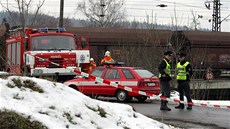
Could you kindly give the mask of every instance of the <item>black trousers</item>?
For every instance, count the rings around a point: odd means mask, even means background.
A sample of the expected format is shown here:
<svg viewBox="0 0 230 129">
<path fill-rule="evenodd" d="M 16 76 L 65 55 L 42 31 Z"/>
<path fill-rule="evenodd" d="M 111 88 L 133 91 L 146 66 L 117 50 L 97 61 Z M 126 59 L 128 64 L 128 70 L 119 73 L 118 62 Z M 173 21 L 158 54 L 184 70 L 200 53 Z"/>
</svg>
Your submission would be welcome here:
<svg viewBox="0 0 230 129">
<path fill-rule="evenodd" d="M 180 96 L 180 100 L 183 101 L 184 101 L 184 93 L 186 97 L 188 102 L 192 102 L 190 94 L 190 88 L 189 81 L 178 81 L 178 91 Z"/>
<path fill-rule="evenodd" d="M 168 98 L 170 97 L 170 85 L 169 81 L 166 81 L 160 80 L 160 87 L 162 96 L 164 96 Z"/>
</svg>

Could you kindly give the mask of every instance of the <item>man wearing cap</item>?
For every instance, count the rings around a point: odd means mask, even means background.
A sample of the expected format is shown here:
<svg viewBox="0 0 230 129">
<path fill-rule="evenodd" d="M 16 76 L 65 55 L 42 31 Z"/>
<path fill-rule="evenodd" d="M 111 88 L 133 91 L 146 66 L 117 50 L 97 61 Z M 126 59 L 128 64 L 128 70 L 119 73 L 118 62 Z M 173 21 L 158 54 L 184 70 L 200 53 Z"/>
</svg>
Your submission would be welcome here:
<svg viewBox="0 0 230 129">
<path fill-rule="evenodd" d="M 178 82 L 178 89 L 180 97 L 180 101 L 184 101 L 184 93 L 187 99 L 188 105 L 187 110 L 191 110 L 192 108 L 192 101 L 190 95 L 190 88 L 189 81 L 190 83 L 190 78 L 192 75 L 192 67 L 190 63 L 185 59 L 186 54 L 182 52 L 180 52 L 176 55 L 178 55 L 179 61 L 176 68 L 177 70 L 177 74 L 176 78 Z M 185 104 L 181 103 L 179 105 L 174 108 L 178 109 L 184 109 L 184 105 Z"/>
<path fill-rule="evenodd" d="M 162 96 L 168 98 L 170 97 L 170 83 L 169 83 L 172 78 L 171 77 L 171 68 L 172 52 L 170 51 L 166 51 L 164 54 L 164 58 L 160 63 L 158 67 L 160 83 L 161 91 Z M 162 110 L 171 111 L 171 110 L 167 105 L 168 101 L 166 100 L 161 100 L 161 105 L 160 110 Z"/>
</svg>

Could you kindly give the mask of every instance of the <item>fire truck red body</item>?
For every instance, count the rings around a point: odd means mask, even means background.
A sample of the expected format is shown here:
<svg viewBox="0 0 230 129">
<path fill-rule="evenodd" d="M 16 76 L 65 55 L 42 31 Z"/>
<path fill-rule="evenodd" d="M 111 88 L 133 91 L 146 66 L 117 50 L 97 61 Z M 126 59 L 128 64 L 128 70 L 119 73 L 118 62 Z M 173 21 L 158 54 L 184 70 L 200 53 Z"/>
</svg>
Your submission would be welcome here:
<svg viewBox="0 0 230 129">
<path fill-rule="evenodd" d="M 72 69 L 77 69 L 81 70 L 83 65 L 89 63 L 90 54 L 89 49 L 89 38 L 86 36 L 75 36 L 74 34 L 65 32 L 64 28 L 49 29 L 47 28 L 39 28 L 37 29 L 30 28 L 26 29 L 24 34 L 19 29 L 13 30 L 9 36 L 6 41 L 6 57 L 7 61 L 6 66 L 6 71 L 12 73 L 19 74 L 26 71 L 32 76 L 40 76 L 61 75 L 75 75 Z M 68 68 L 62 68 L 63 65 Z"/>
</svg>

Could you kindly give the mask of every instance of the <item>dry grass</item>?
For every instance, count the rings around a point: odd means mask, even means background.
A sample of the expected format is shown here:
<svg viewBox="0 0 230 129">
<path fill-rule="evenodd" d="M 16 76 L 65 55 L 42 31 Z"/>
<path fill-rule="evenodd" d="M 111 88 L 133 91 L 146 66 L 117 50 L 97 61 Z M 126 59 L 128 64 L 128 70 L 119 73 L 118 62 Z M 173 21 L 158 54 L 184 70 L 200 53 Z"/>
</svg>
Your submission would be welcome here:
<svg viewBox="0 0 230 129">
<path fill-rule="evenodd" d="M 14 84 L 7 83 L 7 85 L 10 89 L 11 88 L 17 87 L 21 89 L 22 88 L 28 88 L 36 92 L 43 93 L 44 93 L 44 90 L 42 88 L 38 87 L 36 83 L 31 80 L 25 80 L 23 81 L 18 78 L 17 79 L 15 78 L 12 79 L 13 83 Z"/>
<path fill-rule="evenodd" d="M 29 117 L 27 118 L 26 118 L 21 115 L 20 115 L 13 111 L 0 111 L 0 129 L 48 129 L 48 128 L 40 123 L 41 122 L 35 121 L 31 121 Z"/>
</svg>

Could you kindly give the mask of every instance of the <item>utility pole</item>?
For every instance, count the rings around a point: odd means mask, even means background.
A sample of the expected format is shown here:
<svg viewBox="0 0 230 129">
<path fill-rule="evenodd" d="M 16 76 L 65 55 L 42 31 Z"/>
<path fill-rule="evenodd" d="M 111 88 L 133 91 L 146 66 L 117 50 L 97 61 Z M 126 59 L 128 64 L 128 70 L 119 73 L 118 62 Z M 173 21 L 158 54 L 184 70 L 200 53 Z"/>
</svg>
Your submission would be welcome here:
<svg viewBox="0 0 230 129">
<path fill-rule="evenodd" d="M 99 14 L 100 17 L 101 27 L 104 27 L 104 16 L 105 18 L 104 9 L 105 5 L 106 7 L 104 0 L 100 0 L 101 12 L 100 16 Z"/>
<path fill-rule="evenodd" d="M 63 19 L 64 5 L 64 0 L 60 0 L 60 10 L 59 23 L 59 27 L 62 28 L 63 28 Z"/>
<path fill-rule="evenodd" d="M 212 24 L 212 31 L 216 32 L 220 32 L 221 30 L 221 20 L 220 11 L 220 7 L 221 3 L 220 5 L 220 0 L 214 0 L 213 3 L 213 13 L 212 17 L 213 15 Z"/>
</svg>

